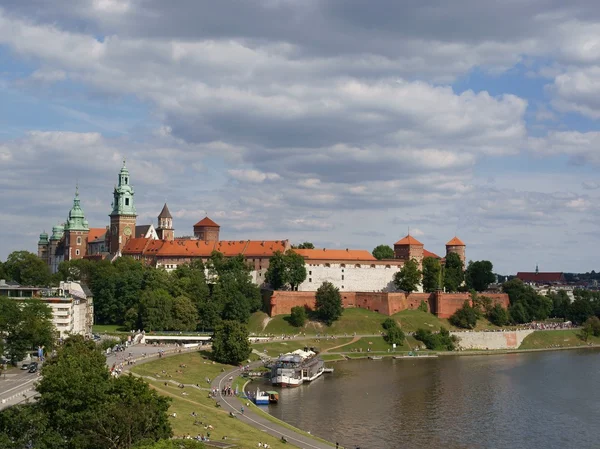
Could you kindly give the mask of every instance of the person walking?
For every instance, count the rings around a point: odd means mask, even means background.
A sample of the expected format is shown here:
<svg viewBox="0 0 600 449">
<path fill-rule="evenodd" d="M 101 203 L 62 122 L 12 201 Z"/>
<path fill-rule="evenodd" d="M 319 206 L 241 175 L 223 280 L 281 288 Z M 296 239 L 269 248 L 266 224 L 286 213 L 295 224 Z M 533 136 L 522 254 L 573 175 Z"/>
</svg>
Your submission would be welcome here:
<svg viewBox="0 0 600 449">
<path fill-rule="evenodd" d="M 245 407 L 241 406 L 241 413 L 243 416 L 244 412 L 244 408 Z"/>
</svg>

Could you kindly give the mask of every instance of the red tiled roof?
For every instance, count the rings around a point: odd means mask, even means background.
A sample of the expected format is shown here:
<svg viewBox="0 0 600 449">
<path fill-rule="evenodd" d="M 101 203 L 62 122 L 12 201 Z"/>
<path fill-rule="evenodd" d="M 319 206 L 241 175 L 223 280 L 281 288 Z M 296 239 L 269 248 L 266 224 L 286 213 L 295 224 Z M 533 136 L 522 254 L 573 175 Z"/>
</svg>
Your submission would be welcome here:
<svg viewBox="0 0 600 449">
<path fill-rule="evenodd" d="M 377 260 L 369 251 L 365 250 L 319 249 L 294 249 L 294 252 L 301 255 L 307 259 L 316 260 L 330 260 L 373 261 Z"/>
<path fill-rule="evenodd" d="M 126 243 L 121 252 L 124 255 L 139 255 L 143 253 L 150 240 L 151 239 L 145 238 L 130 238 Z"/>
<path fill-rule="evenodd" d="M 395 245 L 422 245 L 424 244 L 420 242 L 410 235 L 407 235 L 407 236 L 395 243 Z"/>
<path fill-rule="evenodd" d="M 541 283 L 552 283 L 563 282 L 565 281 L 564 274 L 561 272 L 518 272 L 516 277 L 524 282 Z"/>
<path fill-rule="evenodd" d="M 205 217 L 194 225 L 194 227 L 198 226 L 211 227 L 220 227 L 219 225 L 214 222 L 214 221 L 207 217 Z"/>
<path fill-rule="evenodd" d="M 463 242 L 456 236 L 448 242 L 447 241 L 446 246 L 466 246 L 464 242 Z"/>
<path fill-rule="evenodd" d="M 244 254 L 247 257 L 270 257 L 277 251 L 283 252 L 287 251 L 290 247 L 288 240 L 277 240 L 275 241 L 249 241 L 245 249 Z"/>
<path fill-rule="evenodd" d="M 88 242 L 91 242 L 99 238 L 104 236 L 106 232 L 106 228 L 91 228 L 89 229 L 88 238 Z"/>
<path fill-rule="evenodd" d="M 242 254 L 246 257 L 270 257 L 277 251 L 285 252 L 288 248 L 289 244 L 287 240 L 277 241 L 253 241 L 249 240 L 221 241 L 185 240 L 165 241 L 155 240 L 150 243 L 143 253 L 148 255 L 155 254 L 160 257 L 209 257 L 213 251 L 217 251 L 228 257 L 236 256 Z"/>
<path fill-rule="evenodd" d="M 178 240 L 174 241 L 159 241 L 162 242 L 160 247 L 157 246 L 152 248 L 149 247 L 145 254 L 155 254 L 161 257 L 209 257 L 214 249 L 215 243 L 214 241 L 208 242 L 200 240 Z"/>
<path fill-rule="evenodd" d="M 436 255 L 436 254 L 429 251 L 425 249 L 423 251 L 423 258 L 430 257 L 436 258 L 437 259 L 441 259 L 440 256 Z"/>
</svg>

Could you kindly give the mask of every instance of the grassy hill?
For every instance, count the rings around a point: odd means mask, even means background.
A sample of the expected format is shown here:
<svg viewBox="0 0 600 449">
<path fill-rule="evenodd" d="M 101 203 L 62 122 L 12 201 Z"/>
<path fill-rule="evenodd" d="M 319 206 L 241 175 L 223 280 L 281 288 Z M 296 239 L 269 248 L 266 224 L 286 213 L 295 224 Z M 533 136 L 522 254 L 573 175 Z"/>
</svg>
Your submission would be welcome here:
<svg viewBox="0 0 600 449">
<path fill-rule="evenodd" d="M 263 312 L 257 312 L 252 315 L 248 327 L 250 332 L 256 334 L 292 335 L 303 331 L 306 335 L 327 334 L 342 335 L 346 334 L 350 335 L 355 332 L 359 335 L 367 335 L 378 334 L 382 331 L 381 324 L 388 316 L 361 308 L 349 308 L 344 310 L 343 316 L 330 327 L 316 321 L 310 321 L 302 328 L 293 327 L 286 321 L 287 315 L 281 315 L 270 318 Z M 447 320 L 443 320 L 430 313 L 414 310 L 405 310 L 392 316 L 400 325 L 405 332 L 412 332 L 420 328 L 436 330 L 442 326 L 452 329 Z M 489 323 L 485 324 L 482 319 L 482 326 L 488 327 Z"/>
<path fill-rule="evenodd" d="M 587 342 L 582 341 L 576 334 L 580 331 L 576 329 L 570 329 L 568 330 L 551 330 L 537 331 L 527 336 L 523 341 L 519 348 L 520 349 L 542 349 L 566 347 L 573 347 L 580 346 L 584 347 L 590 344 L 600 344 L 600 337 L 590 337 Z"/>
</svg>

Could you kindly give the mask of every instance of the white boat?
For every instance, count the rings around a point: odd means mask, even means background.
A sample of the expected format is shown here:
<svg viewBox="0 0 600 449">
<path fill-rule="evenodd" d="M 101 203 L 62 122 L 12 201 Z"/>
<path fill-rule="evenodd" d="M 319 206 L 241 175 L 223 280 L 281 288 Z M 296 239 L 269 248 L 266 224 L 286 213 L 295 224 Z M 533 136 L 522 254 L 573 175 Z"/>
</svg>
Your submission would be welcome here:
<svg viewBox="0 0 600 449">
<path fill-rule="evenodd" d="M 254 397 L 254 401 L 256 405 L 268 405 L 270 401 L 269 393 L 261 391 L 258 388 Z"/>
<path fill-rule="evenodd" d="M 314 351 L 309 351 L 295 350 L 297 351 L 280 356 L 272 367 L 271 372 L 271 381 L 273 385 L 285 387 L 295 387 L 300 385 L 305 382 L 310 382 L 321 376 L 325 370 L 323 361 Z"/>
</svg>

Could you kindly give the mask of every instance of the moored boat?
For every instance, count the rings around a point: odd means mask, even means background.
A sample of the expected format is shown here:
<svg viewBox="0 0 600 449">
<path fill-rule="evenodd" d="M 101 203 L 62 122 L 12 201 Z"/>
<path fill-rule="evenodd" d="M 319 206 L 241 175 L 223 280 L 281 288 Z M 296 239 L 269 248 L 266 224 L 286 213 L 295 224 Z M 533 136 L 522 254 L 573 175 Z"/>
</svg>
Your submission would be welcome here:
<svg viewBox="0 0 600 449">
<path fill-rule="evenodd" d="M 278 403 L 279 399 L 279 393 L 276 391 L 267 391 L 266 393 L 268 394 L 270 403 Z"/>
<path fill-rule="evenodd" d="M 270 401 L 270 397 L 268 393 L 269 392 L 264 392 L 257 389 L 256 394 L 254 397 L 254 401 L 256 405 L 268 405 Z"/>
<path fill-rule="evenodd" d="M 296 350 L 294 352 L 282 355 L 276 360 L 271 369 L 271 381 L 273 385 L 285 387 L 295 387 L 300 385 L 304 382 L 309 382 L 314 380 L 323 374 L 324 370 L 324 362 L 314 351 L 306 350 Z"/>
</svg>

